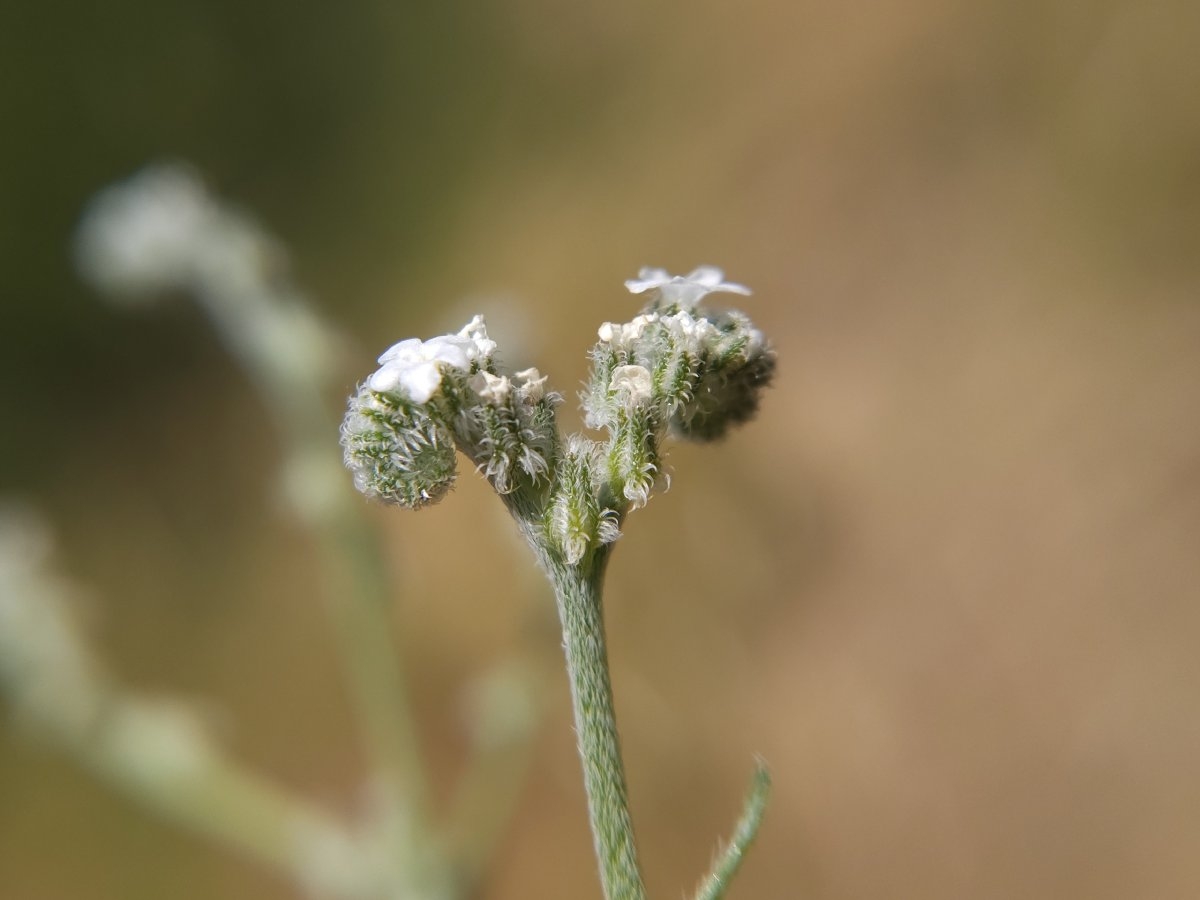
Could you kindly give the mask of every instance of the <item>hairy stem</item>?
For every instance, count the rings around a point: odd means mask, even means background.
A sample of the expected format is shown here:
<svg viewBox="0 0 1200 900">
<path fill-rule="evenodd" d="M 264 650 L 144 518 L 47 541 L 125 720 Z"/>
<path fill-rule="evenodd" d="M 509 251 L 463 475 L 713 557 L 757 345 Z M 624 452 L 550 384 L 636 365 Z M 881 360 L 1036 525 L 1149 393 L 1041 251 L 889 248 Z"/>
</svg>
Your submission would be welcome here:
<svg viewBox="0 0 1200 900">
<path fill-rule="evenodd" d="M 769 772 L 761 760 L 756 768 L 750 789 L 744 801 L 742 813 L 728 842 L 718 856 L 711 871 L 700 884 L 695 895 L 695 900 L 721 900 L 725 895 L 732 880 L 741 866 L 745 854 L 756 837 L 769 798 L 771 782 Z"/>
<path fill-rule="evenodd" d="M 564 646 L 591 825 L 606 900 L 644 900 L 645 892 L 638 861 L 616 722 L 608 665 L 602 613 L 601 591 L 604 569 L 603 558 L 586 567 L 556 567 L 552 574 L 563 631 Z"/>
</svg>

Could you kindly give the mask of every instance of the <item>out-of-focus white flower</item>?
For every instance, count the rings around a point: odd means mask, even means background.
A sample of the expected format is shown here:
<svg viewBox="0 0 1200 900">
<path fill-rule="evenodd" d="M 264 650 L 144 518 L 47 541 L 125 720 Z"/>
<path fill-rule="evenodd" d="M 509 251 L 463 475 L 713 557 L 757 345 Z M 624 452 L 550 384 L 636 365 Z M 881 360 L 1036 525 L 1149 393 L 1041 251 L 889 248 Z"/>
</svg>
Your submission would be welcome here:
<svg viewBox="0 0 1200 900">
<path fill-rule="evenodd" d="M 178 286 L 190 277 L 200 249 L 208 242 L 222 215 L 197 175 L 184 165 L 166 164 L 148 168 L 131 179 L 100 192 L 85 214 L 78 231 L 77 258 L 82 273 L 97 285 L 120 296 L 145 295 Z"/>
<path fill-rule="evenodd" d="M 616 367 L 613 371 L 610 382 L 610 389 L 616 393 L 626 393 L 628 405 L 634 406 L 650 399 L 652 391 L 652 380 L 650 371 L 641 365 L 625 365 Z"/>
<path fill-rule="evenodd" d="M 639 270 L 638 278 L 627 280 L 624 284 L 631 293 L 639 294 L 658 288 L 664 304 L 692 308 L 708 293 L 723 292 L 749 295 L 751 290 L 740 284 L 725 282 L 723 270 L 710 266 L 700 266 L 685 276 L 673 276 L 664 269 L 647 267 Z"/>
<path fill-rule="evenodd" d="M 367 387 L 378 392 L 400 392 L 416 403 L 426 403 L 441 385 L 443 365 L 467 371 L 473 362 L 488 356 L 495 350 L 496 344 L 487 337 L 485 324 L 482 316 L 477 316 L 456 335 L 441 335 L 423 342 L 419 339 L 407 339 L 392 346 L 379 357 L 380 368 L 367 379 Z"/>
</svg>

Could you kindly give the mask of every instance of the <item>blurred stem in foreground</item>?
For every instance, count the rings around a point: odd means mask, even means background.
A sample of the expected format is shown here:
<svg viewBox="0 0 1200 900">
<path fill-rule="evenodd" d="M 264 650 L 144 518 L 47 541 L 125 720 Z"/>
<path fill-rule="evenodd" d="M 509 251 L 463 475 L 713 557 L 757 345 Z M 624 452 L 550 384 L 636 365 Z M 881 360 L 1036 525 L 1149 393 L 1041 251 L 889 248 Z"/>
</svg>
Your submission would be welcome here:
<svg viewBox="0 0 1200 900">
<path fill-rule="evenodd" d="M 227 347 L 246 371 L 280 432 L 285 454 L 284 481 L 289 501 L 316 538 L 326 604 L 371 757 L 373 807 L 365 843 L 384 856 L 391 886 L 384 896 L 437 899 L 462 896 L 459 870 L 479 870 L 498 829 L 487 816 L 477 828 L 460 824 L 460 842 L 473 848 L 471 865 L 452 863 L 432 820 L 426 770 L 390 613 L 386 576 L 377 537 L 358 511 L 332 441 L 337 423 L 327 403 L 338 350 L 331 331 L 320 323 L 290 284 L 282 249 L 247 217 L 212 197 L 190 169 L 174 164 L 153 167 L 97 196 L 80 226 L 77 253 L 81 273 L 110 297 L 135 303 L 175 289 L 190 293 L 206 312 Z M 496 784 L 473 777 L 465 786 L 480 793 L 466 805 L 509 807 L 513 781 Z M 182 792 L 173 798 L 180 820 L 203 816 L 201 799 Z M 248 803 L 257 793 L 248 780 L 225 779 L 227 788 L 246 787 Z"/>
<path fill-rule="evenodd" d="M 31 512 L 0 507 L 0 684 L 23 723 L 73 756 L 83 766 L 165 816 L 291 875 L 320 896 L 355 899 L 376 896 L 377 877 L 351 832 L 322 811 L 280 789 L 229 760 L 211 741 L 203 723 L 180 704 L 135 695 L 116 684 L 92 657 L 79 634 L 70 607 L 73 588 L 49 572 L 50 539 L 47 530 Z"/>
<path fill-rule="evenodd" d="M 376 538 L 355 513 L 331 437 L 337 427 L 325 404 L 338 350 L 331 336 L 289 284 L 283 250 L 246 217 L 212 198 L 193 173 L 183 167 L 165 166 L 147 169 L 131 181 L 99 194 L 81 225 L 78 247 L 81 272 L 116 299 L 141 299 L 171 287 L 189 292 L 208 315 L 223 342 L 247 372 L 280 433 L 285 453 L 285 482 L 291 502 L 317 539 L 327 607 L 372 759 L 376 789 L 385 799 L 388 817 L 404 822 L 398 833 L 411 835 L 395 848 L 408 872 L 419 868 L 413 844 L 429 833 L 426 801 L 427 781 L 387 602 L 386 581 Z"/>
</svg>

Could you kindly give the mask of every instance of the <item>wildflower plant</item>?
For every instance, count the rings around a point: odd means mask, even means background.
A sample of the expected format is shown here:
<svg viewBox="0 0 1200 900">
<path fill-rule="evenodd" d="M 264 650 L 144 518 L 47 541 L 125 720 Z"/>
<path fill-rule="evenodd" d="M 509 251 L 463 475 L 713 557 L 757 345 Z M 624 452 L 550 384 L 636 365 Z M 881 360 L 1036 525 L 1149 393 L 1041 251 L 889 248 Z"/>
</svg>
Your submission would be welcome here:
<svg viewBox="0 0 1200 900">
<path fill-rule="evenodd" d="M 626 516 L 666 483 L 663 444 L 668 436 L 711 442 L 752 417 L 775 369 L 775 353 L 744 313 L 708 304 L 710 294 L 750 294 L 746 287 L 725 281 L 721 270 L 705 266 L 683 277 L 645 268 L 625 287 L 649 300 L 631 322 L 601 324 L 591 355 L 591 374 L 581 395 L 587 427 L 608 433 L 605 441 L 578 434 L 560 438 L 555 414 L 562 397 L 545 389 L 546 378 L 535 368 L 507 374 L 479 315 L 456 334 L 398 342 L 379 357 L 380 368 L 366 378 L 352 398 L 341 430 L 345 461 L 360 492 L 388 503 L 416 510 L 442 498 L 454 483 L 456 449 L 488 480 L 509 510 L 556 592 L 592 829 L 605 896 L 610 900 L 643 900 L 645 893 L 630 814 L 611 689 L 602 613 L 604 572 Z M 722 897 L 761 821 L 770 782 L 760 765 L 735 834 L 695 896 L 709 900 Z"/>
<path fill-rule="evenodd" d="M 433 810 L 399 648 L 393 639 L 381 548 L 351 488 L 384 503 L 416 510 L 443 499 L 454 484 L 460 452 L 495 489 L 555 589 L 596 854 L 606 900 L 645 900 L 609 679 L 602 605 L 604 573 L 626 517 L 667 484 L 663 444 L 668 437 L 711 442 L 752 417 L 776 367 L 774 350 L 744 314 L 709 302 L 712 294 L 750 294 L 711 266 L 680 276 L 645 268 L 625 286 L 648 301 L 630 322 L 601 324 L 581 398 L 590 434 L 560 435 L 556 413 L 563 400 L 537 368 L 509 372 L 480 315 L 453 334 L 400 341 L 386 350 L 350 399 L 341 424 L 341 460 L 334 439 L 337 415 L 327 403 L 341 346 L 291 284 L 282 248 L 250 218 L 213 196 L 189 167 L 156 165 L 97 195 L 81 222 L 76 249 L 79 270 L 104 295 L 132 304 L 171 292 L 187 293 L 201 306 L 271 412 L 282 437 L 285 494 L 317 545 L 327 610 L 369 754 L 369 804 L 352 816 L 337 816 L 234 760 L 185 704 L 141 695 L 116 680 L 90 650 L 71 613 L 72 586 L 51 571 L 48 532 L 35 517 L 0 505 L 0 686 L 21 719 L 96 775 L 170 819 L 279 869 L 316 900 L 463 900 L 474 895 L 516 795 L 538 709 L 536 676 L 521 658 L 503 664 L 481 681 L 474 746 L 449 810 Z M 723 898 L 761 822 L 770 780 L 760 763 L 735 831 L 694 894 L 696 900 Z"/>
</svg>

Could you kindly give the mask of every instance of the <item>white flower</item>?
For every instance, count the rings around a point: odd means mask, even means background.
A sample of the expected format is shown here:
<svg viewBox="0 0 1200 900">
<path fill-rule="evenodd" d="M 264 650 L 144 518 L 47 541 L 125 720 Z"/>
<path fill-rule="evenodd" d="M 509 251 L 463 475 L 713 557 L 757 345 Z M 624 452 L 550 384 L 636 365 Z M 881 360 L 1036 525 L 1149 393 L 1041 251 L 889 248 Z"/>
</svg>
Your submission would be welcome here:
<svg viewBox="0 0 1200 900">
<path fill-rule="evenodd" d="M 541 401 L 545 396 L 545 386 L 548 376 L 543 376 L 537 368 L 533 367 L 516 372 L 514 377 L 523 381 L 519 388 L 520 395 L 529 402 L 534 403 Z"/>
<path fill-rule="evenodd" d="M 488 356 L 496 349 L 496 343 L 487 338 L 483 317 L 477 316 L 456 335 L 441 335 L 423 342 L 419 339 L 407 339 L 392 346 L 378 358 L 381 368 L 368 378 L 367 387 L 378 392 L 398 391 L 417 403 L 425 403 L 431 398 L 441 384 L 443 365 L 465 371 L 469 370 L 472 363 Z"/>
<path fill-rule="evenodd" d="M 608 322 L 603 323 L 598 330 L 599 339 L 603 342 L 612 344 L 619 348 L 626 348 L 641 337 L 649 325 L 657 321 L 659 317 L 654 313 L 637 315 L 630 323 L 620 324 Z"/>
<path fill-rule="evenodd" d="M 630 407 L 637 405 L 650 398 L 652 391 L 652 379 L 650 371 L 641 365 L 625 365 L 616 367 L 613 371 L 610 382 L 610 391 L 627 394 L 627 401 Z"/>
<path fill-rule="evenodd" d="M 470 385 L 475 392 L 484 400 L 494 406 L 499 406 L 506 403 L 511 392 L 512 386 L 510 379 L 504 376 L 497 376 L 482 370 L 471 378 Z"/>
<path fill-rule="evenodd" d="M 707 319 L 694 317 L 686 311 L 682 310 L 672 315 L 663 317 L 662 321 L 664 325 L 684 347 L 692 352 L 697 352 L 709 341 L 716 337 L 718 329 Z"/>
<path fill-rule="evenodd" d="M 705 295 L 715 292 L 724 292 L 748 295 L 752 292 L 743 285 L 725 282 L 723 270 L 710 266 L 700 266 L 686 276 L 673 276 L 664 269 L 656 268 L 641 268 L 636 279 L 626 280 L 625 285 L 630 292 L 638 294 L 655 289 L 659 290 L 663 302 L 667 305 L 677 304 L 683 307 L 694 307 Z"/>
<path fill-rule="evenodd" d="M 466 338 L 472 341 L 479 357 L 490 357 L 497 347 L 496 342 L 488 339 L 484 317 L 478 314 L 458 333 L 459 337 Z"/>
<path fill-rule="evenodd" d="M 145 170 L 127 181 L 102 191 L 90 205 L 80 224 L 77 241 L 77 260 L 84 275 L 92 282 L 119 295 L 143 295 L 179 285 L 191 277 L 200 249 L 210 240 L 220 224 L 219 212 L 196 173 L 182 165 L 159 165 Z"/>
</svg>

